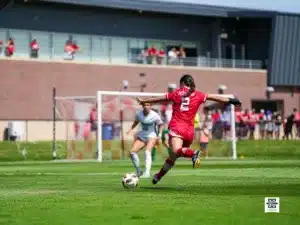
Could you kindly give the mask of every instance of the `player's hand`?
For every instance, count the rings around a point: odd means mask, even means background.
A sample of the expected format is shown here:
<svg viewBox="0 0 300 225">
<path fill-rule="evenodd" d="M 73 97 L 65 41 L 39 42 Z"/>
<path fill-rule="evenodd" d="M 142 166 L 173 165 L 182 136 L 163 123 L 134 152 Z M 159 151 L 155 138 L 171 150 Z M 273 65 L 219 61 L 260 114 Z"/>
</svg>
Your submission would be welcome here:
<svg viewBox="0 0 300 225">
<path fill-rule="evenodd" d="M 127 135 L 131 135 L 132 130 L 128 130 L 126 133 Z"/>
<path fill-rule="evenodd" d="M 242 104 L 240 100 L 236 98 L 229 98 L 229 103 L 235 105 L 236 106 L 240 106 Z"/>
</svg>

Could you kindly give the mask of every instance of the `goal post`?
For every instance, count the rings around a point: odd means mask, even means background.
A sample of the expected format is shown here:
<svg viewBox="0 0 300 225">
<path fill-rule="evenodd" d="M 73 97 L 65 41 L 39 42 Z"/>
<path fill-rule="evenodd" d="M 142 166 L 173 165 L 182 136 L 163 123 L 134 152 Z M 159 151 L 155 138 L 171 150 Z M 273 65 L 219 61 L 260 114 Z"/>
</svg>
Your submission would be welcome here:
<svg viewBox="0 0 300 225">
<path fill-rule="evenodd" d="M 161 96 L 165 94 L 166 93 L 157 93 L 137 92 L 127 92 L 107 91 L 98 91 L 97 93 L 98 113 L 98 127 L 102 128 L 102 117 L 103 119 L 102 111 L 102 107 L 100 107 L 103 99 L 103 96 L 124 96 L 136 98 L 137 97 L 152 97 Z M 230 119 L 231 125 L 231 141 L 232 159 L 236 159 L 237 157 L 236 144 L 236 139 L 235 118 L 235 110 L 234 105 L 230 105 L 231 121 Z M 103 150 L 102 133 L 102 129 L 98 129 L 98 156 L 97 161 L 102 162 L 103 160 Z M 219 96 L 229 97 L 233 98 L 235 96 L 233 95 L 221 95 Z M 122 108 L 119 110 L 122 111 Z"/>
</svg>

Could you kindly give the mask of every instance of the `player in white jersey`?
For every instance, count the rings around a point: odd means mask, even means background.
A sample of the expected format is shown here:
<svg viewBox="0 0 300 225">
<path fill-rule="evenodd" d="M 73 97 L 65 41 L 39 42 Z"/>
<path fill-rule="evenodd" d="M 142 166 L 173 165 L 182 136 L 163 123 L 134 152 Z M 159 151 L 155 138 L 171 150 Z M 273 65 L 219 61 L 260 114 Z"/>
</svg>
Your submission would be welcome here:
<svg viewBox="0 0 300 225">
<path fill-rule="evenodd" d="M 162 135 L 163 123 L 158 113 L 157 113 L 151 109 L 151 104 L 147 103 L 143 105 L 143 110 L 137 112 L 135 120 L 127 134 L 131 134 L 135 127 L 140 123 L 141 125 L 141 130 L 137 133 L 136 138 L 133 143 L 130 153 L 130 156 L 134 166 L 136 168 L 137 176 L 146 178 L 150 177 L 150 172 L 151 168 L 152 160 L 151 152 L 157 141 L 158 137 Z M 145 146 L 145 171 L 144 175 L 140 165 L 139 158 L 137 154 Z M 157 125 L 159 128 L 159 134 L 157 134 Z"/>
</svg>

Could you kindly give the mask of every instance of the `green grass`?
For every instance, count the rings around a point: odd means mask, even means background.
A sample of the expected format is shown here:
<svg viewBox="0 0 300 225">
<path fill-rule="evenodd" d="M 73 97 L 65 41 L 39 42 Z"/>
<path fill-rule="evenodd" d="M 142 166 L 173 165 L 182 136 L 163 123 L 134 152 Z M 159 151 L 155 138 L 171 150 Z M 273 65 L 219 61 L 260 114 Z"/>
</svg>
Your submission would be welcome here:
<svg viewBox="0 0 300 225">
<path fill-rule="evenodd" d="M 296 158 L 300 159 L 300 141 L 239 141 L 237 144 L 237 152 L 238 156 L 242 155 L 247 158 L 267 159 L 276 158 L 274 159 L 282 158 L 280 159 Z M 7 142 L 0 142 L 0 161 L 16 161 L 33 160 L 35 161 L 52 160 L 52 143 L 48 141 L 44 142 L 23 142 L 18 144 Z M 217 157 L 228 157 L 232 156 L 231 146 L 231 142 L 217 141 L 212 141 L 209 145 L 209 155 Z M 120 141 L 105 141 L 103 145 L 105 150 L 104 153 L 104 158 L 109 158 L 113 154 L 118 156 L 122 156 Z M 66 159 L 66 142 L 57 142 L 57 155 L 58 159 Z M 125 143 L 126 153 L 127 153 L 131 146 L 131 142 Z M 23 157 L 21 153 L 25 148 L 27 152 L 26 158 Z M 199 143 L 195 142 L 193 146 L 194 150 L 199 148 Z M 76 147 L 82 146 L 83 146 L 81 142 Z M 87 157 L 91 157 L 90 153 Z M 94 148 L 95 152 L 96 148 Z"/>
<path fill-rule="evenodd" d="M 186 224 L 191 225 L 251 225 L 255 224 L 264 225 L 300 225 L 300 160 L 252 160 L 223 161 L 211 160 L 203 161 L 200 169 L 192 169 L 189 161 L 180 161 L 174 169 L 156 186 L 152 186 L 149 179 L 141 180 L 138 188 L 131 190 L 124 190 L 121 185 L 121 178 L 124 173 L 134 171 L 129 161 L 113 161 L 102 163 L 74 163 L 10 162 L 0 163 L 0 225 L 88 225 L 92 224 L 107 225 L 142 225 L 155 224 L 178 225 Z M 280 214 L 264 214 L 264 197 L 280 197 Z M 157 171 L 161 163 L 155 163 L 153 172 Z"/>
</svg>

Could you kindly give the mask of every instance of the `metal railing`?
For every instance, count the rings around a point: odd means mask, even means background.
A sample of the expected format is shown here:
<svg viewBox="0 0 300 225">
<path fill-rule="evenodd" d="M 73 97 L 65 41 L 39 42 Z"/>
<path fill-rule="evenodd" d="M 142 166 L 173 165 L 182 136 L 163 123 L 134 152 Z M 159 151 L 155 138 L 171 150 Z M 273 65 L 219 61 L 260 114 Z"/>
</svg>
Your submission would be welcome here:
<svg viewBox="0 0 300 225">
<path fill-rule="evenodd" d="M 20 30 L 12 29 L 0 29 L 0 38 L 4 43 L 11 36 L 15 42 L 15 52 L 13 58 L 31 58 L 29 42 L 33 39 L 37 39 L 40 47 L 38 55 L 38 59 L 43 60 L 72 60 L 82 62 L 93 62 L 103 64 L 126 64 L 130 63 L 137 64 L 153 64 L 204 67 L 235 68 L 262 69 L 262 61 L 258 60 L 250 60 L 230 59 L 203 57 L 170 58 L 168 57 L 145 57 L 139 53 L 147 44 L 147 40 L 139 40 L 131 38 L 107 37 L 103 36 L 89 35 L 58 33 L 39 31 Z M 75 54 L 74 58 L 67 57 L 64 51 L 64 47 L 67 40 L 75 40 L 81 50 Z M 167 46 L 169 41 L 165 41 L 161 41 L 161 46 Z M 0 56 L 4 56 L 4 50 L 0 51 Z M 194 43 L 189 44 L 194 45 Z"/>
</svg>

